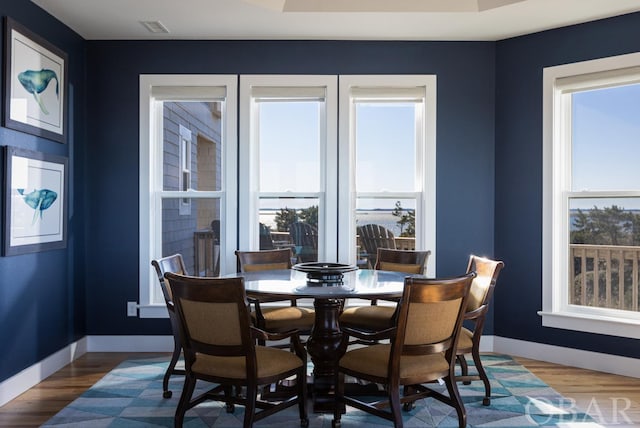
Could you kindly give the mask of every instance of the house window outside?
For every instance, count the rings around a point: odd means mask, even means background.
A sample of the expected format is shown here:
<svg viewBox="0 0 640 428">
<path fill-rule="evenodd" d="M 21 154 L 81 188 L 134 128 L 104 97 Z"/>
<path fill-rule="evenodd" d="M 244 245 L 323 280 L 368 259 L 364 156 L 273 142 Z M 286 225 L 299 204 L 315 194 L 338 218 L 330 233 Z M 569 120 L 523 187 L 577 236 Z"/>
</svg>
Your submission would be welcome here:
<svg viewBox="0 0 640 428">
<path fill-rule="evenodd" d="M 545 102 L 545 167 L 544 248 L 543 325 L 553 327 L 635 338 L 640 337 L 640 248 L 640 171 L 637 167 L 640 149 L 640 55 L 634 54 L 544 69 Z"/>
<path fill-rule="evenodd" d="M 181 173 L 179 177 L 180 181 L 179 189 L 184 192 L 188 191 L 191 186 L 191 154 L 192 146 L 191 131 L 180 123 L 179 128 L 179 134 L 180 148 L 179 152 L 180 156 L 179 160 L 180 164 Z M 191 206 L 189 198 L 182 198 L 180 202 L 180 210 L 179 208 L 180 215 L 191 215 Z M 167 162 L 166 156 L 164 162 Z"/>
<path fill-rule="evenodd" d="M 140 201 L 140 293 L 141 317 L 166 317 L 166 311 L 156 275 L 150 264 L 150 260 L 178 253 L 182 254 L 188 273 L 198 276 L 215 276 L 235 270 L 235 260 L 227 256 L 235 246 L 236 214 L 235 161 L 236 157 L 235 132 L 235 76 L 141 76 L 141 126 L 140 149 L 141 158 Z"/>
</svg>

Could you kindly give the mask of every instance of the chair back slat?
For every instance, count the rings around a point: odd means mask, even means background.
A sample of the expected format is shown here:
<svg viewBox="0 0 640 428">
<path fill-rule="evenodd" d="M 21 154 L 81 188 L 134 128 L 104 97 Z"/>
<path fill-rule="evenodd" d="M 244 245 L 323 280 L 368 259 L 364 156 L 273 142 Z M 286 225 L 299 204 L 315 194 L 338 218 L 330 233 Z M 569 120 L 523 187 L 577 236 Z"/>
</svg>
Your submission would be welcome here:
<svg viewBox="0 0 640 428">
<path fill-rule="evenodd" d="M 165 281 L 164 274 L 168 272 L 184 275 L 188 275 L 182 255 L 180 253 L 161 258 L 156 260 L 152 260 L 151 264 L 155 269 L 166 303 L 172 305 L 173 300 L 171 290 L 167 285 Z"/>
<path fill-rule="evenodd" d="M 279 269 L 289 269 L 293 266 L 291 262 L 292 256 L 292 252 L 290 248 L 285 248 L 279 249 L 257 251 L 246 251 L 236 250 L 235 252 L 238 263 L 238 272 L 244 272 Z"/>
<path fill-rule="evenodd" d="M 504 262 L 481 257 L 474 255 L 470 255 L 467 272 L 476 272 L 477 275 L 472 284 L 467 305 L 467 312 L 475 310 L 484 305 L 488 304 L 492 297 L 497 280 L 500 272 L 504 266 Z"/>
<path fill-rule="evenodd" d="M 403 272 L 410 274 L 424 274 L 426 265 L 428 261 L 431 251 L 404 250 L 400 250 L 384 248 L 378 248 L 375 269 L 380 270 Z"/>
</svg>

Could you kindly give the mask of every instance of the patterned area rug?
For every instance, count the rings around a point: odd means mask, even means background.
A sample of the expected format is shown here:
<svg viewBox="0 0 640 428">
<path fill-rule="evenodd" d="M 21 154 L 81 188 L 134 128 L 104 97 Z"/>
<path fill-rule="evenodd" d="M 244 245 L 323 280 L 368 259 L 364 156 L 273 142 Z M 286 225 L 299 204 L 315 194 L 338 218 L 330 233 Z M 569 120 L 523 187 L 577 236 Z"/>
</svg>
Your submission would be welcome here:
<svg viewBox="0 0 640 428">
<path fill-rule="evenodd" d="M 162 378 L 168 363 L 167 359 L 126 360 L 113 370 L 80 397 L 58 413 L 43 426 L 50 427 L 172 427 L 174 414 L 182 386 L 182 377 L 173 375 L 170 388 L 174 391 L 171 399 L 162 399 Z M 482 382 L 473 382 L 467 386 L 459 384 L 460 393 L 464 399 L 469 427 L 601 427 L 587 415 L 575 407 L 571 401 L 563 397 L 508 356 L 496 355 L 485 355 L 482 360 L 491 380 L 492 390 L 491 406 L 482 406 L 483 389 Z M 408 427 L 458 427 L 457 418 L 454 409 L 430 398 L 419 401 L 412 411 L 404 414 L 404 425 Z M 206 402 L 187 412 L 184 427 L 242 427 L 244 408 L 238 405 L 234 414 L 226 414 L 222 404 L 215 402 Z M 390 427 L 392 423 L 349 407 L 342 419 L 342 427 Z M 300 427 L 296 405 L 284 411 L 268 417 L 256 423 L 255 427 Z M 332 414 L 315 414 L 309 411 L 310 427 L 331 427 Z"/>
</svg>

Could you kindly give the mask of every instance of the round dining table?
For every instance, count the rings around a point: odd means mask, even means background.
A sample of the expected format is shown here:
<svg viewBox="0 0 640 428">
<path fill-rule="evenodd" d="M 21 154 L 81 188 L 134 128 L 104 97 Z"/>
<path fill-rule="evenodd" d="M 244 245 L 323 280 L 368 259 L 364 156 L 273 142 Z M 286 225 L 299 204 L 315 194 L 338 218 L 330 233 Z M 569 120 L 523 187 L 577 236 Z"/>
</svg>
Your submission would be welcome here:
<svg viewBox="0 0 640 428">
<path fill-rule="evenodd" d="M 346 299 L 399 299 L 402 294 L 406 273 L 377 270 L 361 269 L 345 272 L 341 282 L 326 284 L 308 281 L 307 273 L 292 269 L 285 270 L 269 270 L 238 273 L 225 276 L 230 277 L 240 276 L 244 278 L 245 289 L 248 296 L 258 298 L 262 297 L 272 300 L 281 296 L 282 300 L 312 298 L 315 312 L 314 326 L 307 342 L 307 351 L 313 363 L 313 394 L 314 412 L 332 412 L 334 407 L 333 388 L 335 370 L 339 360 L 345 352 L 342 340 L 343 336 L 339 324 L 339 315 Z"/>
</svg>

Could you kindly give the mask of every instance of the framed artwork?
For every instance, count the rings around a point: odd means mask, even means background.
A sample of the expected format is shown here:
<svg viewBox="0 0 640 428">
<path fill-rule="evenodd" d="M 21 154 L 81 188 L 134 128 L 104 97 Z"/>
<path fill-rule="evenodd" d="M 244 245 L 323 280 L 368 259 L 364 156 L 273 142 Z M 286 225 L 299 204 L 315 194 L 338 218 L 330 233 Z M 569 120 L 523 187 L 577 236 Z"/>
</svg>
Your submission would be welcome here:
<svg viewBox="0 0 640 428">
<path fill-rule="evenodd" d="M 6 146 L 5 153 L 4 248 L 4 255 L 7 256 L 63 248 L 67 246 L 66 229 L 67 179 L 68 159 L 63 157 Z"/>
<path fill-rule="evenodd" d="M 4 126 L 10 128 L 39 136 L 63 143 L 65 142 L 67 105 L 67 55 L 62 51 L 7 16 L 5 22 L 4 71 Z"/>
</svg>

